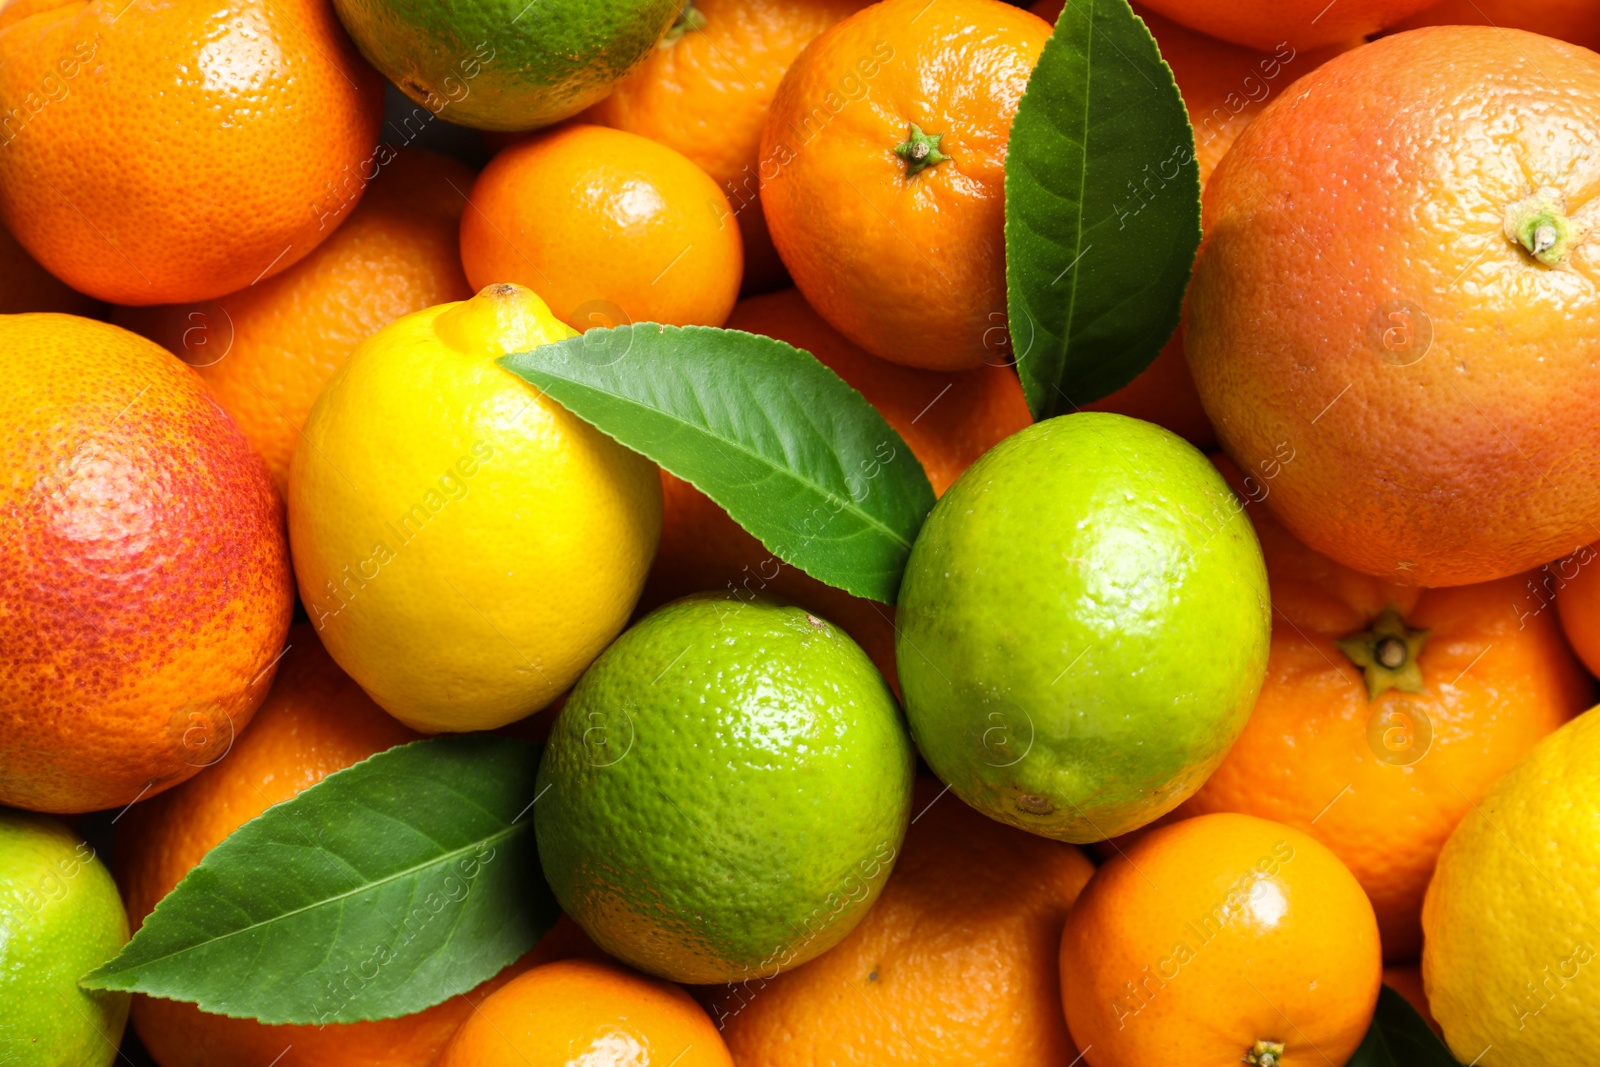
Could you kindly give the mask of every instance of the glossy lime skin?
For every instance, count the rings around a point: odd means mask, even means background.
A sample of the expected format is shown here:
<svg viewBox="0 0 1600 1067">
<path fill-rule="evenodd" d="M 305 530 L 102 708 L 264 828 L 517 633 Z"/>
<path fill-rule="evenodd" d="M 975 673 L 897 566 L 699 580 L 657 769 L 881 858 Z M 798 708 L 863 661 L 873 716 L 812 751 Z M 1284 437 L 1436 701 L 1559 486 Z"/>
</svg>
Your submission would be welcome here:
<svg viewBox="0 0 1600 1067">
<path fill-rule="evenodd" d="M 1221 474 L 1193 446 L 1158 426 L 1118 415 L 1080 412 L 1036 424 L 1006 439 L 972 465 L 937 503 L 913 547 L 899 596 L 897 664 L 913 736 L 930 767 L 965 801 L 999 821 L 1058 840 L 1086 843 L 1130 831 L 1167 812 L 1199 788 L 1236 739 L 1254 704 L 1265 670 L 1270 630 L 1270 602 L 1262 553 L 1249 520 Z"/>
<path fill-rule="evenodd" d="M 53 818 L 0 808 L 0 1063 L 10 1067 L 103 1067 L 115 1061 L 129 1006 L 129 993 L 89 992 L 78 987 L 78 979 L 116 955 L 129 936 L 127 916 L 114 882 L 91 848 Z"/>
<path fill-rule="evenodd" d="M 681 0 L 334 0 L 338 15 L 364 56 L 412 100 L 448 121 L 481 129 L 509 131 L 539 128 L 572 116 L 598 101 L 654 48 L 675 20 Z"/>
<path fill-rule="evenodd" d="M 643 970 L 680 982 L 709 983 L 761 978 L 815 957 L 846 936 L 875 900 L 898 854 L 908 822 L 914 764 L 912 746 L 893 694 L 865 653 L 842 631 L 798 607 L 703 594 L 666 605 L 627 630 L 578 682 L 550 735 L 539 773 L 536 832 L 544 873 L 563 907 L 605 951 Z"/>
</svg>

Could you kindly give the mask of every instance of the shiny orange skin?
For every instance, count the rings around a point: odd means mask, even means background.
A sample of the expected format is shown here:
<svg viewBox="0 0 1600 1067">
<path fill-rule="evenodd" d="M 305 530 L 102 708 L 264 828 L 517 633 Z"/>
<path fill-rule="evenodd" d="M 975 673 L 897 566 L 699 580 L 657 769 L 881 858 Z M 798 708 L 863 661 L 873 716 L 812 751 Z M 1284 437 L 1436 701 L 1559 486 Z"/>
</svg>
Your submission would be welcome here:
<svg viewBox="0 0 1600 1067">
<path fill-rule="evenodd" d="M 611 964 L 590 960 L 567 960 L 539 966 L 522 974 L 485 1000 L 462 1026 L 438 1060 L 437 1067 L 577 1067 L 589 1064 L 626 1064 L 630 1067 L 733 1067 L 734 1062 L 711 1020 L 682 987 Z"/>
<path fill-rule="evenodd" d="M 383 82 L 358 56 L 326 0 L 87 0 L 18 0 L 0 13 L 0 112 L 6 165 L 0 169 L 0 219 L 49 271 L 88 295 L 122 304 L 172 303 L 219 297 L 295 264 L 326 238 L 360 197 L 381 122 Z"/>
<path fill-rule="evenodd" d="M 1389 36 L 1327 62 L 1270 105 L 1240 136 L 1207 185 L 1202 246 L 1188 295 L 1186 349 L 1199 393 L 1224 449 L 1247 470 L 1289 441 L 1298 456 L 1276 481 L 1266 505 L 1302 540 L 1351 568 L 1406 584 L 1445 587 L 1510 576 L 1571 552 L 1600 537 L 1600 383 L 1591 366 L 1600 345 L 1600 243 L 1578 244 L 1567 270 L 1546 268 L 1501 232 L 1507 209 L 1533 193 L 1530 175 L 1544 171 L 1577 209 L 1600 191 L 1600 157 L 1583 146 L 1600 121 L 1600 55 L 1518 31 L 1444 26 Z"/>
<path fill-rule="evenodd" d="M 135 927 L 203 856 L 238 826 L 333 773 L 385 749 L 420 738 L 384 712 L 332 662 L 308 625 L 293 629 L 278 678 L 249 731 L 238 738 L 225 760 L 184 786 L 133 807 L 118 821 L 115 853 L 118 882 Z M 320 1027 L 274 1025 L 204 1013 L 191 1003 L 136 996 L 131 1015 L 140 1037 L 161 1067 L 213 1067 L 220 1064 L 270 1064 L 280 1067 L 428 1067 L 463 1020 L 493 990 L 533 963 L 594 951 L 574 924 L 564 920 L 528 955 L 488 983 L 423 1012 L 397 1019 Z"/>
<path fill-rule="evenodd" d="M 984 451 L 1032 421 L 1016 375 L 1009 367 L 987 366 L 973 371 L 942 374 L 914 369 L 874 358 L 847 340 L 817 315 L 796 290 L 789 289 L 740 301 L 729 318 L 727 327 L 774 337 L 810 352 L 865 396 L 901 435 L 922 464 L 938 494 Z M 641 605 L 644 610 L 695 591 L 733 589 L 743 594 L 765 593 L 795 602 L 844 628 L 868 653 L 890 682 L 895 680 L 893 608 L 847 594 L 782 563 L 713 502 L 689 484 L 663 472 L 663 530 Z"/>
<path fill-rule="evenodd" d="M 853 342 L 880 358 L 939 371 L 969 370 L 1005 357 L 1004 167 L 1011 120 L 1051 26 L 1032 14 L 996 0 L 883 0 L 838 24 L 808 45 L 781 82 L 761 137 L 761 196 L 772 238 L 799 289 L 822 316 Z M 907 139 L 912 123 L 929 136 L 942 135 L 940 151 L 952 157 L 913 174 L 893 149 Z"/>
<path fill-rule="evenodd" d="M 1090 1067 L 1235 1067 L 1259 1040 L 1285 1043 L 1281 1067 L 1319 1067 L 1347 1062 L 1369 1026 L 1382 980 L 1377 924 L 1361 887 L 1330 851 L 1300 831 L 1248 815 L 1219 814 L 1184 820 L 1149 832 L 1099 869 L 1068 917 L 1061 945 L 1063 1001 L 1070 1030 Z"/>
<path fill-rule="evenodd" d="M 7 354 L 8 384 L 0 398 L 0 423 L 8 428 L 0 449 L 0 739 L 0 804 L 53 812 L 79 812 L 120 806 L 176 785 L 216 758 L 226 739 L 244 728 L 267 691 L 290 619 L 294 598 L 282 509 L 259 459 L 192 370 L 158 346 L 116 326 L 68 315 L 41 313 L 0 317 L 0 349 Z"/>
<path fill-rule="evenodd" d="M 48 272 L 23 249 L 5 227 L 0 225 L 0 314 L 14 314 L 28 312 L 57 312 L 96 318 L 103 310 L 103 304 L 71 288 Z"/>
<path fill-rule="evenodd" d="M 710 1006 L 740 1067 L 968 1067 L 1034 1067 L 1071 1064 L 1076 1055 L 1061 1012 L 1057 955 L 1066 915 L 1094 870 L 1079 849 L 992 822 L 926 778 L 919 780 L 913 811 L 917 814 L 883 893 L 865 919 L 842 943 L 805 967 L 712 990 Z"/>
<path fill-rule="evenodd" d="M 1326 0 L 1144 0 L 1146 7 L 1206 35 L 1267 51 L 1284 41 L 1296 48 L 1315 48 L 1375 33 L 1426 7 L 1437 0 L 1339 0 L 1331 4 Z"/>
<path fill-rule="evenodd" d="M 511 281 L 534 290 L 561 320 L 577 330 L 628 322 L 721 326 L 737 299 L 742 273 L 742 242 L 726 197 L 712 178 L 678 151 L 632 133 L 594 125 L 570 124 L 514 142 L 494 157 L 474 184 L 461 225 L 460 248 L 466 275 L 474 290 Z"/>
<path fill-rule="evenodd" d="M 1269 100 L 1282 93 L 1295 79 L 1360 41 L 1307 51 L 1284 45 L 1262 52 L 1203 35 L 1162 16 L 1135 6 L 1171 68 L 1195 129 L 1197 162 L 1202 186 L 1235 139 Z M 1216 437 L 1196 392 L 1183 350 L 1182 326 L 1146 370 L 1127 386 L 1105 398 L 1082 406 L 1084 410 L 1110 411 L 1157 423 L 1204 449 L 1215 447 Z M 1064 7 L 1063 0 L 1041 0 L 1029 9 L 1054 25 Z"/>
<path fill-rule="evenodd" d="M 1386 959 L 1405 963 L 1421 955 L 1421 903 L 1438 855 L 1453 828 L 1495 781 L 1546 735 L 1592 704 L 1592 686 L 1564 642 L 1554 611 L 1531 593 L 1526 575 L 1463 587 L 1427 590 L 1395 585 L 1348 569 L 1297 542 L 1262 506 L 1248 507 L 1266 559 L 1275 615 L 1266 678 L 1249 722 L 1219 768 L 1174 817 L 1223 811 L 1245 813 L 1285 823 L 1319 839 L 1349 867 L 1374 904 Z M 1335 639 L 1365 631 L 1389 605 L 1396 608 L 1410 627 L 1431 631 L 1418 658 L 1425 689 L 1416 695 L 1391 689 L 1369 703 L 1362 673 L 1335 644 Z M 1277 482 L 1299 459 L 1255 472 L 1247 484 L 1225 459 L 1220 462 L 1243 500 L 1270 500 Z"/>
<path fill-rule="evenodd" d="M 727 195 L 743 239 L 745 292 L 763 292 L 784 284 L 786 273 L 768 233 L 759 200 L 759 153 L 761 130 L 780 79 L 799 52 L 818 34 L 868 4 L 869 0 L 696 0 L 695 7 L 705 23 L 673 40 L 664 40 L 609 96 L 583 113 L 579 119 L 643 135 L 677 150 L 709 173 Z"/>
<path fill-rule="evenodd" d="M 1433 1016 L 1425 993 L 1420 965 L 1415 964 L 1396 966 L 1385 966 L 1383 973 L 1383 982 L 1403 996 L 1434 1031 L 1442 1037 L 1442 1030 Z"/>
<path fill-rule="evenodd" d="M 1484 25 L 1524 30 L 1570 42 L 1594 50 L 1600 50 L 1600 7 L 1591 0 L 1445 0 L 1397 24 L 1393 29 L 1402 30 L 1437 25 Z"/>
<path fill-rule="evenodd" d="M 1525 607 L 1541 614 L 1549 602 L 1554 602 L 1564 632 L 1573 649 L 1592 674 L 1600 674 L 1600 566 L 1600 545 L 1590 545 L 1563 559 L 1534 572 L 1527 581 L 1523 601 Z"/>
<path fill-rule="evenodd" d="M 382 148 L 376 158 L 382 168 L 349 218 L 305 259 L 270 279 L 211 302 L 119 309 L 113 320 L 158 342 L 194 367 L 263 458 L 280 494 L 286 492 L 288 471 L 306 415 L 326 382 L 360 342 L 398 317 L 437 304 L 468 299 L 472 294 L 460 264 L 457 231 L 474 172 L 454 160 L 421 150 Z"/>
</svg>

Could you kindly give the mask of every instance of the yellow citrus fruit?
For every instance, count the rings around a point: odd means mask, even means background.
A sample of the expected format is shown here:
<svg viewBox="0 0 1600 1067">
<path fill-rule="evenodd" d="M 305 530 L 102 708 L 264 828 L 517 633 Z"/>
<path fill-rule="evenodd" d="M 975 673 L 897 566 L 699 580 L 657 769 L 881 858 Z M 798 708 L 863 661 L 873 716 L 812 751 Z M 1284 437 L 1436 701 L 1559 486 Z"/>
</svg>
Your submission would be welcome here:
<svg viewBox="0 0 1600 1067">
<path fill-rule="evenodd" d="M 337 372 L 310 412 L 291 469 L 289 495 L 291 542 L 301 598 L 329 653 L 383 708 L 423 732 L 493 729 L 537 711 L 564 691 L 623 627 L 639 595 L 657 544 L 662 517 L 658 470 L 496 364 L 498 357 L 575 336 L 531 290 L 498 283 L 472 298 L 410 314 L 373 335 Z"/>
<path fill-rule="evenodd" d="M 1429 1005 L 1457 1059 L 1483 1067 L 1541 1067 L 1556 1060 L 1576 1064 L 1600 1063 L 1600 938 L 1590 920 L 1600 891 L 1600 713 L 1591 710 L 1544 739 L 1463 818 L 1444 848 L 1423 907 L 1423 978 Z"/>
</svg>

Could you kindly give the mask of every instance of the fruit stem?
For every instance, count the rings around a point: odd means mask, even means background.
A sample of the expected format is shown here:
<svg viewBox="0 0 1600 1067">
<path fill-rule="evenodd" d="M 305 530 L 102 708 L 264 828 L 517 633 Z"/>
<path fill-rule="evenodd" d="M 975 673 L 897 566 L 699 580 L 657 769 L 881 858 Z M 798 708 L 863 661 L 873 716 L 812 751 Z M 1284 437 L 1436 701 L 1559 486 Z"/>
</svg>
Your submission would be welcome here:
<svg viewBox="0 0 1600 1067">
<path fill-rule="evenodd" d="M 1392 688 L 1411 693 L 1421 692 L 1425 688 L 1418 657 L 1431 631 L 1410 629 L 1392 604 L 1381 613 L 1368 630 L 1338 639 L 1335 643 L 1355 665 L 1363 671 L 1370 701 Z"/>
<path fill-rule="evenodd" d="M 707 20 L 705 15 L 697 9 L 692 0 L 685 0 L 673 24 L 660 41 L 662 46 L 671 45 L 688 32 L 699 31 L 705 27 Z"/>
<path fill-rule="evenodd" d="M 1544 187 L 1508 208 L 1504 220 L 1505 235 L 1548 268 L 1567 268 L 1571 252 L 1586 236 L 1589 227 L 1567 215 L 1565 198 L 1558 189 Z"/>
<path fill-rule="evenodd" d="M 1249 1051 L 1242 1057 L 1243 1062 L 1258 1067 L 1279 1067 L 1285 1051 L 1285 1043 L 1263 1040 L 1257 1040 Z"/>
<path fill-rule="evenodd" d="M 906 177 L 913 177 L 925 169 L 951 158 L 940 150 L 941 134 L 931 136 L 924 133 L 920 127 L 914 123 L 909 125 L 908 139 L 894 147 L 893 152 L 906 162 Z"/>
</svg>

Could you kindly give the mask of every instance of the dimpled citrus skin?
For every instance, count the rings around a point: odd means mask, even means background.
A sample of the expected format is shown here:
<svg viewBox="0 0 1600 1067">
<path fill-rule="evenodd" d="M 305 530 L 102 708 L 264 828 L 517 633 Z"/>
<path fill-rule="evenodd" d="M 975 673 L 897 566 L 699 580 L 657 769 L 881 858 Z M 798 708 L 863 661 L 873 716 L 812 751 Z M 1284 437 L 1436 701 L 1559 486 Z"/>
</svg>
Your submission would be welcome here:
<svg viewBox="0 0 1600 1067">
<path fill-rule="evenodd" d="M 1283 41 L 1297 48 L 1312 48 L 1369 35 L 1429 6 L 1437 0 L 1339 0 L 1331 4 L 1326 0 L 1142 0 L 1146 6 L 1203 34 L 1269 51 Z"/>
<path fill-rule="evenodd" d="M 1061 1011 L 1058 956 L 1062 928 L 1068 911 L 1094 870 L 1079 849 L 995 824 L 944 792 L 937 780 L 921 778 L 913 807 L 918 814 L 907 834 L 903 853 L 875 906 L 845 940 L 816 961 L 770 980 L 759 979 L 714 990 L 710 1007 L 741 1067 L 920 1067 L 982 1064 L 986 1067 L 1035 1067 L 1071 1064 L 1075 1054 Z"/>
<path fill-rule="evenodd" d="M 77 292 L 49 273 L 22 249 L 7 229 L 0 225 L 0 285 L 0 314 L 49 311 L 94 317 L 103 306 L 92 298 Z"/>
<path fill-rule="evenodd" d="M 742 273 L 742 242 L 725 195 L 708 173 L 670 147 L 622 130 L 576 123 L 511 144 L 492 160 L 475 182 L 461 227 L 461 256 L 469 281 L 477 287 L 512 281 L 536 291 L 562 321 L 579 330 L 628 322 L 721 326 L 737 300 Z"/>
<path fill-rule="evenodd" d="M 281 507 L 259 459 L 193 371 L 158 346 L 118 327 L 66 315 L 42 313 L 0 317 L 0 350 L 7 352 L 8 386 L 0 396 L 0 538 L 0 803 L 46 811 L 77 812 L 120 806 L 171 787 L 216 758 L 247 723 L 269 686 L 292 611 L 293 593 Z"/>
<path fill-rule="evenodd" d="M 1275 620 L 1265 682 L 1243 733 L 1201 789 L 1174 812 L 1175 818 L 1226 810 L 1279 821 L 1317 837 L 1350 868 L 1374 904 L 1387 960 L 1409 961 L 1421 955 L 1421 903 L 1439 851 L 1457 823 L 1490 786 L 1540 740 L 1593 702 L 1593 686 L 1565 644 L 1553 609 L 1541 609 L 1524 576 L 1457 588 L 1426 590 L 1400 586 L 1351 571 L 1297 542 L 1261 505 L 1248 507 L 1266 558 Z M 1409 627 L 1430 632 L 1416 660 L 1424 686 L 1418 694 L 1392 689 L 1370 701 L 1362 673 L 1334 641 L 1367 630 L 1391 606 Z M 1269 494 L 1275 478 L 1253 477 L 1243 485 L 1231 463 L 1219 456 L 1219 465 L 1246 498 Z"/>
<path fill-rule="evenodd" d="M 1394 28 L 1403 30 L 1425 26 L 1454 24 L 1485 25 L 1524 30 L 1567 41 L 1592 49 L 1600 49 L 1600 6 L 1589 0 L 1445 0 L 1402 22 Z"/>
<path fill-rule="evenodd" d="M 1569 212 L 1589 209 L 1600 190 L 1600 156 L 1586 148 L 1600 119 L 1600 55 L 1514 30 L 1442 26 L 1393 35 L 1331 60 L 1270 105 L 1240 136 L 1206 187 L 1203 243 L 1188 296 L 1185 346 L 1201 397 L 1226 452 L 1248 470 L 1286 442 L 1297 454 L 1274 484 L 1266 505 L 1304 542 L 1347 566 L 1401 583 L 1428 586 L 1468 584 L 1515 574 L 1566 554 L 1600 537 L 1600 436 L 1593 415 L 1600 398 L 1594 364 L 1600 349 L 1600 248 L 1593 237 L 1572 252 L 1568 270 L 1544 266 L 1502 232 L 1508 209 L 1547 183 L 1565 194 Z"/>
<path fill-rule="evenodd" d="M 565 960 L 532 969 L 486 1000 L 461 1028 L 435 1067 L 561 1067 L 614 1065 L 632 1067 L 734 1067 L 732 1059 L 720 1035 L 699 1005 L 680 987 L 637 974 L 607 961 Z"/>
<path fill-rule="evenodd" d="M 54 274 L 91 296 L 123 304 L 167 303 L 218 297 L 295 264 L 329 235 L 360 196 L 382 119 L 382 81 L 357 55 L 325 0 L 88 0 L 19 0 L 0 14 L 0 115 L 29 115 L 25 122 L 0 129 L 7 164 L 0 171 L 0 217 L 29 252 Z"/>
<path fill-rule="evenodd" d="M 922 756 L 959 797 L 997 820 L 1064 841 L 1091 842 L 1136 828 L 1171 809 L 1195 791 L 1225 755 L 1249 715 L 1265 670 L 1270 626 L 1265 569 L 1255 534 L 1225 480 L 1197 450 L 1166 430 L 1119 415 L 1081 412 L 1036 424 L 998 444 L 964 473 L 935 506 L 913 547 L 899 594 L 897 664 L 908 716 Z"/>
<path fill-rule="evenodd" d="M 383 148 L 376 157 L 383 167 L 349 218 L 307 257 L 279 275 L 215 301 L 119 310 L 114 321 L 157 341 L 194 367 L 264 459 L 280 493 L 286 492 L 289 469 L 306 414 L 335 369 L 369 336 L 401 315 L 473 295 L 460 265 L 456 231 L 474 173 L 453 159 L 420 150 Z"/>
<path fill-rule="evenodd" d="M 670 34 L 611 94 L 583 114 L 584 120 L 649 137 L 677 150 L 704 169 L 728 195 L 744 241 L 746 290 L 761 291 L 782 283 L 786 275 L 770 237 L 759 202 L 760 134 L 779 81 L 800 51 L 821 32 L 867 5 L 868 0 L 696 0 L 694 7 L 701 21 L 672 40 Z"/>
<path fill-rule="evenodd" d="M 1004 236 L 1004 165 L 1012 118 L 1051 27 L 1033 14 L 994 0 L 884 0 L 841 22 L 813 41 L 788 69 L 773 101 L 761 142 L 761 199 L 772 237 L 799 289 L 816 310 L 846 337 L 880 358 L 937 370 L 968 370 L 1002 358 L 1005 317 Z M 940 151 L 952 157 L 911 175 L 895 147 L 908 139 L 910 123 L 941 138 Z"/>
<path fill-rule="evenodd" d="M 1423 979 L 1432 1012 L 1457 1058 L 1489 1067 L 1534 1067 L 1551 1062 L 1552 1050 L 1571 1063 L 1600 1062 L 1600 1031 L 1593 1022 L 1600 1011 L 1600 988 L 1591 980 L 1599 949 L 1592 922 L 1600 890 L 1600 717 L 1593 709 L 1546 738 L 1498 783 L 1462 821 L 1444 848 L 1424 905 Z"/>
<path fill-rule="evenodd" d="M 680 982 L 732 982 L 798 965 L 831 948 L 855 926 L 880 892 L 906 832 L 914 755 L 893 695 L 864 652 L 840 630 L 797 607 L 707 594 L 683 599 L 653 612 L 616 641 L 578 682 L 552 731 L 539 773 L 536 831 L 544 873 L 563 907 L 603 950 L 636 967 Z"/>
<path fill-rule="evenodd" d="M 128 921 L 113 880 L 90 846 L 52 818 L 0 809 L 0 1009 L 0 1061 L 11 1067 L 106 1067 L 115 1060 L 130 1001 L 127 994 L 81 990 L 77 979 L 112 958 L 129 938 Z"/>
<path fill-rule="evenodd" d="M 643 59 L 675 19 L 679 0 L 539 0 L 531 8 L 527 0 L 474 0 L 470 3 L 450 3 L 437 0 L 334 0 L 339 14 L 365 56 L 406 95 L 452 122 L 487 130 L 516 131 L 548 125 L 573 115 L 605 96 L 611 87 Z"/>
<path fill-rule="evenodd" d="M 1070 1031 L 1091 1067 L 1237 1067 L 1258 1040 L 1284 1044 L 1281 1067 L 1325 1067 L 1346 1064 L 1368 1029 L 1382 980 L 1377 927 L 1370 904 L 1353 877 L 1327 848 L 1298 830 L 1246 815 L 1216 813 L 1155 829 L 1098 869 L 1067 918 L 1061 944 L 1062 998 Z"/>
<path fill-rule="evenodd" d="M 660 482 L 656 467 L 588 425 L 495 362 L 505 354 L 574 336 L 533 293 L 516 285 L 494 285 L 465 302 L 438 306 L 404 317 L 375 334 L 337 371 L 308 416 L 290 475 L 290 525 L 296 574 L 310 619 L 335 660 L 390 713 L 417 730 L 456 731 L 494 728 L 537 711 L 565 691 L 625 623 L 643 585 L 660 532 Z"/>
</svg>

